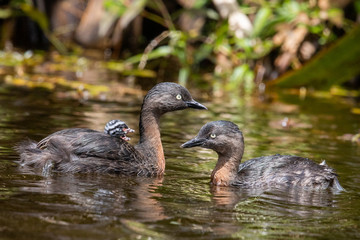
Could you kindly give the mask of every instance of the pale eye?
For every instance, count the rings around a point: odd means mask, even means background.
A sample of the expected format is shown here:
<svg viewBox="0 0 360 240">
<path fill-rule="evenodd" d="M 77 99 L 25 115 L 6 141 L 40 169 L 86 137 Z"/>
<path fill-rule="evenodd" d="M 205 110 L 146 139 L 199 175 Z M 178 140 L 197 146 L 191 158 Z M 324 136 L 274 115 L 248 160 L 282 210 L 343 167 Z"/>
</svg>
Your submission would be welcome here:
<svg viewBox="0 0 360 240">
<path fill-rule="evenodd" d="M 181 98 L 182 100 L 182 97 L 179 93 L 176 97 L 176 99 L 180 100 Z"/>
<path fill-rule="evenodd" d="M 214 133 L 209 136 L 214 139 L 215 137 L 216 139 L 216 133 L 215 135 Z"/>
</svg>

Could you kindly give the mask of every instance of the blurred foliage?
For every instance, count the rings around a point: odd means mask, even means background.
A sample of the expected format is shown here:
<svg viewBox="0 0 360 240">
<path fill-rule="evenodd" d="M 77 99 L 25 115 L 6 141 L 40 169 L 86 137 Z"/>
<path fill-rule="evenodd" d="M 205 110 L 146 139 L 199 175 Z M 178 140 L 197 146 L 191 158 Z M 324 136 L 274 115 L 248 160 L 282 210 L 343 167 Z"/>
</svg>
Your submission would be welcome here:
<svg viewBox="0 0 360 240">
<path fill-rule="evenodd" d="M 33 75 L 29 76 L 27 75 L 20 77 L 14 77 L 8 74 L 5 78 L 5 83 L 11 85 L 23 87 L 34 88 L 42 88 L 54 91 L 55 87 L 59 87 L 66 88 L 70 90 L 76 90 L 76 91 L 80 98 L 86 100 L 90 98 L 97 97 L 101 94 L 109 91 L 109 87 L 102 85 L 87 84 L 80 81 L 69 81 L 63 77 L 59 76 L 53 77 L 46 75 Z"/>
<path fill-rule="evenodd" d="M 46 55 L 41 51 L 34 51 L 29 50 L 23 53 L 15 51 L 0 51 L 0 83 L 5 83 L 6 85 L 30 88 L 40 88 L 52 91 L 55 90 L 59 92 L 64 91 L 68 93 L 61 95 L 82 100 L 93 99 L 104 99 L 115 93 L 111 88 L 111 84 L 107 82 L 109 79 L 103 84 L 98 84 L 104 79 L 97 79 L 95 84 L 87 79 L 86 75 L 91 72 L 101 76 L 104 69 L 110 70 L 110 72 L 115 72 L 123 76 L 134 76 L 144 78 L 156 78 L 156 72 L 146 69 L 140 69 L 134 68 L 130 63 L 114 61 L 98 61 L 76 55 L 62 55 L 55 52 Z M 130 93 L 133 91 L 122 89 L 122 93 Z"/>
<path fill-rule="evenodd" d="M 15 67 L 21 65 L 34 66 L 43 62 L 44 60 L 44 55 L 42 54 L 35 54 L 31 51 L 26 51 L 26 52 L 22 54 L 18 52 L 2 51 L 0 51 L 0 65 L 5 66 L 11 67 Z"/>
<path fill-rule="evenodd" d="M 208 83 L 216 89 L 239 90 L 245 93 L 251 93 L 257 85 L 268 79 L 274 78 L 286 71 L 299 68 L 324 46 L 337 40 L 339 30 L 346 33 L 354 28 L 355 23 L 345 18 L 343 8 L 332 6 L 330 1 L 306 1 L 284 0 L 262 1 L 253 0 L 237 1 L 239 9 L 235 10 L 244 14 L 251 21 L 252 31 L 241 38 L 236 35 L 230 24 L 230 19 L 225 19 L 221 17 L 218 9 L 214 8 L 214 2 L 210 0 L 194 1 L 188 5 L 176 9 L 167 7 L 173 5 L 163 0 L 104 0 L 104 8 L 113 15 L 121 17 L 121 24 L 126 26 L 139 15 L 165 28 L 165 30 L 152 40 L 141 54 L 133 55 L 122 61 L 108 61 L 104 66 L 109 69 L 119 72 L 123 75 L 131 75 L 149 78 L 156 78 L 156 71 L 145 69 L 149 60 L 176 59 L 179 66 L 178 80 L 180 84 L 186 85 L 190 77 L 201 76 L 199 81 Z M 61 54 L 68 51 L 49 29 L 49 22 L 45 14 L 36 9 L 30 0 L 12 0 L 8 6 L 0 10 L 0 18 L 7 18 L 26 15 L 38 24 L 47 37 Z M 192 22 L 195 18 L 184 24 L 180 20 L 184 14 L 202 19 L 204 23 L 198 28 L 187 29 L 183 26 Z M 4 65 L 21 64 L 31 65 L 26 58 L 19 62 L 16 58 L 7 58 L 4 52 L 0 60 Z M 302 44 L 307 40 L 313 49 L 306 59 L 302 58 Z M 309 85 L 319 87 L 332 85 L 334 81 L 325 79 L 323 84 L 312 85 L 309 81 Z M 353 6 L 358 13 L 360 8 L 359 1 L 354 1 Z M 346 59 L 348 49 L 337 53 Z M 339 78 L 338 82 L 347 80 L 351 76 L 346 75 L 347 78 Z M 296 82 L 288 82 L 288 86 L 297 86 Z M 32 56 L 31 61 L 41 61 L 40 56 L 38 60 Z M 170 66 L 173 61 L 164 61 Z M 178 4 L 186 4 L 179 0 Z"/>
<path fill-rule="evenodd" d="M 45 62 L 45 58 L 43 52 L 33 52 L 29 50 L 22 54 L 18 52 L 12 52 L 0 51 L 0 65 L 7 67 L 0 68 L 0 75 L 4 76 L 0 80 L 8 85 L 31 88 L 41 88 L 49 90 L 60 89 L 66 89 L 67 92 L 73 91 L 76 98 L 84 99 L 95 98 L 99 98 L 104 93 L 109 92 L 109 87 L 104 85 L 84 83 L 83 81 L 75 80 L 70 80 L 64 77 L 70 72 L 80 77 L 89 67 L 90 64 L 88 59 L 73 55 L 67 56 L 56 54 L 51 55 L 53 61 Z M 61 74 L 66 75 L 61 77 Z"/>
<path fill-rule="evenodd" d="M 60 40 L 50 31 L 49 26 L 49 22 L 47 16 L 42 12 L 37 9 L 30 0 L 11 0 L 7 8 L 2 8 L 0 11 L 0 18 L 6 19 L 8 18 L 22 16 L 26 16 L 35 22 L 36 22 L 43 32 L 48 39 L 59 52 L 63 54 L 67 52 L 66 48 Z"/>
<path fill-rule="evenodd" d="M 281 87 L 292 87 L 311 86 L 321 88 L 329 88 L 332 86 L 337 85 L 354 77 L 360 74 L 360 47 L 359 43 L 360 35 L 360 27 L 356 27 L 344 37 L 329 48 L 324 50 L 316 56 L 307 64 L 303 67 L 301 71 L 297 71 L 291 72 L 276 80 L 271 84 L 275 84 Z M 340 91 L 339 88 L 333 88 L 337 95 L 344 94 L 347 96 L 353 96 L 355 95 L 345 90 Z"/>
<path fill-rule="evenodd" d="M 114 8 L 119 16 L 123 16 L 129 12 L 135 13 L 130 6 L 138 5 L 136 12 L 146 17 L 150 15 L 145 13 L 151 10 L 151 15 L 149 19 L 159 22 L 168 28 L 168 35 L 159 41 L 155 39 L 149 44 L 151 49 L 128 59 L 128 63 L 139 63 L 139 67 L 144 67 L 147 60 L 174 56 L 180 64 L 180 68 L 178 80 L 184 86 L 191 74 L 207 71 L 215 76 L 215 81 L 225 84 L 225 88 L 230 90 L 242 89 L 246 92 L 252 92 L 255 86 L 256 66 L 273 53 L 278 54 L 282 53 L 281 45 L 286 44 L 285 40 L 275 42 L 274 38 L 282 34 L 291 34 L 301 28 L 306 28 L 305 33 L 294 40 L 302 42 L 309 36 L 316 41 L 316 45 L 325 45 L 337 39 L 334 29 L 341 29 L 347 31 L 353 28 L 354 23 L 349 20 L 345 20 L 343 10 L 335 7 L 321 8 L 315 1 L 294 1 L 290 0 L 260 1 L 243 1 L 240 10 L 252 19 L 253 29 L 252 33 L 240 39 L 230 30 L 227 19 L 221 19 L 220 15 L 214 10 L 210 0 L 197 1 L 190 9 L 183 9 L 170 15 L 162 0 L 147 1 L 141 0 L 132 1 L 131 5 L 125 0 L 105 0 L 105 7 L 114 13 Z M 206 19 L 205 24 L 198 32 L 182 31 L 175 23 L 181 13 L 186 11 L 202 16 Z M 301 63 L 296 54 L 300 49 L 295 49 L 292 60 L 288 66 L 297 68 Z M 210 62 L 213 68 L 203 69 L 199 67 L 203 61 Z M 294 44 L 294 48 L 300 48 L 299 44 Z M 338 54 L 346 55 L 346 51 Z"/>
</svg>

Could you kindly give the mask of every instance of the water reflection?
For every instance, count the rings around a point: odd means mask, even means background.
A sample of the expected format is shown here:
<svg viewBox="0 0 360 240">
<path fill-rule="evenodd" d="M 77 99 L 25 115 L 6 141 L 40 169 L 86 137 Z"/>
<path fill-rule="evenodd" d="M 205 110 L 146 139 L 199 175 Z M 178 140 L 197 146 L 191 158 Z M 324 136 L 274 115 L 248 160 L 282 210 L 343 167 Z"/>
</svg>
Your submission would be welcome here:
<svg viewBox="0 0 360 240">
<path fill-rule="evenodd" d="M 213 195 L 213 200 L 216 204 L 231 207 L 229 208 L 236 206 L 239 202 L 244 201 L 250 198 L 260 198 L 267 199 L 268 202 L 276 202 L 285 206 L 283 207 L 287 209 L 288 204 L 300 205 L 304 206 L 325 207 L 335 207 L 334 194 L 338 194 L 331 191 L 332 190 L 316 191 L 306 190 L 298 188 L 293 187 L 281 188 L 270 188 L 266 189 L 258 188 L 246 189 L 242 189 L 230 187 L 211 186 L 211 192 Z M 303 213 L 299 212 L 299 216 Z"/>
<path fill-rule="evenodd" d="M 94 220 L 103 220 L 107 218 L 113 218 L 129 216 L 141 221 L 158 221 L 166 218 L 163 208 L 157 199 L 163 196 L 156 190 L 162 186 L 163 178 L 149 179 L 136 177 L 110 176 L 112 175 L 98 176 L 77 175 L 67 174 L 55 174 L 33 183 L 31 186 L 21 187 L 20 190 L 26 192 L 37 192 L 43 194 L 60 194 L 68 196 L 68 200 L 74 204 Z"/>
<path fill-rule="evenodd" d="M 137 98 L 116 102 L 89 102 L 80 104 L 75 101 L 57 100 L 45 94 L 38 96 L 16 91 L 0 95 L 0 206 L 0 235 L 5 239 L 48 239 L 52 238 L 65 239 L 148 239 L 261 239 L 266 238 L 279 239 L 302 238 L 339 239 L 359 239 L 360 179 L 359 146 L 337 138 L 345 133 L 355 133 L 360 127 L 359 116 L 349 114 L 347 107 L 331 99 L 310 99 L 300 100 L 296 97 L 284 97 L 281 104 L 266 103 L 254 104 L 250 101 L 222 99 L 214 103 L 206 103 L 210 111 L 185 111 L 168 114 L 161 119 L 161 131 L 166 159 L 166 173 L 163 179 L 154 179 L 105 175 L 56 174 L 46 177 L 37 176 L 32 172 L 19 172 L 15 161 L 19 158 L 11 148 L 26 137 L 38 140 L 57 130 L 69 127 L 86 127 L 101 130 L 109 119 L 122 119 L 132 128 L 137 129 L 141 99 Z M 349 192 L 337 194 L 327 192 L 305 192 L 294 189 L 260 190 L 247 190 L 235 188 L 211 187 L 209 183 L 210 175 L 217 158 L 216 154 L 205 149 L 184 150 L 178 147 L 184 142 L 195 136 L 198 131 L 206 122 L 221 119 L 233 121 L 244 131 L 246 146 L 245 160 L 260 156 L 282 153 L 309 157 L 320 163 L 324 158 L 328 165 L 337 170 L 341 185 Z M 291 120 L 292 126 L 285 129 L 277 126 L 286 116 Z M 138 138 L 138 130 L 132 137 L 131 143 L 135 143 Z"/>
<path fill-rule="evenodd" d="M 314 219 L 321 220 L 338 213 L 338 205 L 334 194 L 328 191 L 307 192 L 297 189 L 265 189 L 240 189 L 225 187 L 211 187 L 212 200 L 216 207 L 217 216 L 211 211 L 211 220 L 220 223 L 213 226 L 212 230 L 215 234 L 219 233 L 234 238 L 242 238 L 246 236 L 250 238 L 257 236 L 262 238 L 266 236 L 278 239 L 286 239 L 298 236 L 309 236 L 308 229 L 317 229 L 320 227 L 313 224 Z M 231 223 L 227 222 L 226 219 L 232 219 Z M 288 232 L 284 236 L 284 228 Z M 316 231 L 310 231 L 317 236 Z M 234 220 L 238 223 L 234 225 Z"/>
</svg>

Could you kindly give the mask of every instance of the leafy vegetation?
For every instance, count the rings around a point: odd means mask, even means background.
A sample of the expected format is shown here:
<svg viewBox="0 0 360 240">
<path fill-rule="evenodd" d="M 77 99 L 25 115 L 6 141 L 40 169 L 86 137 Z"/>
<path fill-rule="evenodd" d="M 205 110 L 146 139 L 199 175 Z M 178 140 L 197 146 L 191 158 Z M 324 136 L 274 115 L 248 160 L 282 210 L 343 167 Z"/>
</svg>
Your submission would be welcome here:
<svg viewBox="0 0 360 240">
<path fill-rule="evenodd" d="M 204 70 L 198 67 L 205 61 L 213 67 L 205 69 L 214 75 L 215 81 L 224 83 L 227 89 L 232 90 L 241 88 L 248 92 L 252 91 L 256 83 L 262 82 L 266 77 L 270 78 L 271 72 L 281 73 L 291 68 L 298 69 L 307 59 L 303 60 L 299 57 L 302 45 L 307 39 L 313 39 L 311 44 L 319 49 L 339 38 L 335 33 L 336 28 L 347 32 L 354 27 L 354 23 L 344 18 L 343 9 L 330 6 L 323 6 L 311 1 L 247 1 L 238 9 L 242 12 L 246 13 L 252 21 L 253 31 L 241 38 L 236 36 L 227 19 L 222 19 L 219 13 L 212 8 L 211 0 L 197 1 L 192 7 L 170 14 L 161 0 L 150 1 L 138 0 L 131 3 L 139 7 L 136 12 L 145 16 L 146 7 L 154 12 L 149 19 L 161 22 L 163 26 L 167 26 L 166 37 L 162 37 L 160 41 L 153 41 L 150 50 L 130 58 L 127 62 L 138 63 L 143 68 L 148 60 L 165 57 L 170 55 L 176 58 L 180 64 L 179 77 L 179 82 L 185 85 L 191 74 L 200 72 L 204 75 Z M 197 31 L 180 31 L 175 23 L 183 12 L 192 12 L 202 16 L 205 20 L 202 28 Z M 129 12 L 134 13 L 133 9 L 127 5 L 127 1 L 106 0 L 106 5 L 109 9 L 113 6 L 117 6 L 119 16 L 123 16 Z M 259 70 L 268 59 L 272 62 L 271 53 L 277 56 L 273 65 L 264 70 L 266 75 L 260 76 Z M 346 58 L 346 51 L 337 53 Z M 349 78 L 339 78 L 338 81 L 345 81 Z M 333 83 L 329 80 L 324 86 Z M 294 86 L 288 80 L 289 86 Z"/>
<path fill-rule="evenodd" d="M 352 78 L 360 73 L 359 65 L 360 59 L 360 47 L 358 43 L 360 38 L 360 27 L 356 27 L 356 28 L 330 48 L 325 50 L 319 54 L 310 62 L 303 67 L 301 71 L 292 72 L 283 76 L 272 83 L 282 87 L 289 87 L 294 86 L 296 87 L 309 86 L 329 88 Z M 339 95 L 339 90 L 335 90 L 337 88 L 333 88 Z M 345 95 L 349 96 L 349 92 Z"/>
<path fill-rule="evenodd" d="M 180 84 L 186 85 L 190 78 L 194 80 L 204 81 L 215 88 L 231 90 L 240 90 L 246 93 L 251 93 L 257 85 L 267 80 L 275 78 L 291 69 L 299 69 L 321 49 L 336 40 L 342 35 L 354 29 L 355 22 L 345 17 L 343 7 L 336 7 L 329 1 L 302 1 L 286 0 L 260 1 L 250 0 L 241 2 L 232 1 L 234 16 L 221 13 L 227 7 L 222 1 L 201 0 L 186 4 L 179 2 L 183 6 L 175 8 L 167 2 L 162 0 L 104 0 L 103 6 L 109 14 L 117 16 L 122 26 L 127 26 L 137 17 L 145 18 L 163 27 L 164 31 L 159 33 L 150 43 L 143 42 L 144 49 L 141 54 L 136 54 L 119 61 L 110 61 L 104 65 L 109 69 L 114 70 L 126 75 L 132 75 L 148 78 L 156 78 L 155 70 L 148 70 L 150 61 L 166 59 L 165 64 L 172 65 L 174 58 L 179 66 L 178 80 Z M 49 22 L 45 14 L 37 10 L 29 0 L 11 0 L 8 8 L 0 9 L 0 18 L 8 18 L 25 15 L 37 22 L 46 36 L 60 53 L 68 52 L 64 44 L 56 38 L 49 28 Z M 344 77 L 340 77 L 335 81 L 324 77 L 320 83 L 308 81 L 306 85 L 317 87 L 326 87 L 330 85 L 348 80 L 351 74 L 358 74 L 358 71 L 351 71 Z M 339 58 L 346 59 L 339 64 L 345 63 L 352 45 L 337 52 Z M 280 83 L 285 86 L 299 86 L 299 82 L 289 79 Z M 352 8 L 358 12 L 360 8 L 358 2 L 351 3 Z M 320 69 L 328 67 L 319 63 L 315 68 Z M 183 16 L 187 16 L 188 20 L 182 23 Z M 248 26 L 243 26 L 246 21 L 250 22 Z M 356 40 L 351 43 L 356 45 Z M 171 61 L 166 60 L 171 56 Z M 139 41 L 145 41 L 141 37 Z"/>
<path fill-rule="evenodd" d="M 27 0 L 11 0 L 9 4 L 8 8 L 0 9 L 0 18 L 6 19 L 8 18 L 22 16 L 26 16 L 36 22 L 43 32 L 48 39 L 59 52 L 63 54 L 67 53 L 67 50 L 63 43 L 50 31 L 48 18 L 44 13 L 35 8 L 31 1 Z"/>
</svg>

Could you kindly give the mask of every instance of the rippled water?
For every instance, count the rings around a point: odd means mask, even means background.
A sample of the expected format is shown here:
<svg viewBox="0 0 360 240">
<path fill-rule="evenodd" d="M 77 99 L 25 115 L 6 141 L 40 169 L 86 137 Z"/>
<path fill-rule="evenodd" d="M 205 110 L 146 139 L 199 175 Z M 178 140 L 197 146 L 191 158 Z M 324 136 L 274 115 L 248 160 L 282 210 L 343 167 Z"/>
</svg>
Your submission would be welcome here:
<svg viewBox="0 0 360 240">
<path fill-rule="evenodd" d="M 339 98 L 327 99 L 308 98 L 302 101 L 296 96 L 282 96 L 270 103 L 258 103 L 250 100 L 232 99 L 204 103 L 210 111 L 187 110 L 168 114 L 161 119 L 162 137 L 166 158 L 166 175 L 159 179 L 154 179 L 105 175 L 56 175 L 45 177 L 19 171 L 16 162 L 18 157 L 12 148 L 14 144 L 28 137 L 37 140 L 57 130 L 70 127 L 86 127 L 101 130 L 109 119 L 122 119 L 131 127 L 137 129 L 141 101 L 134 99 L 121 102 L 81 102 L 57 99 L 44 92 L 25 92 L 14 89 L 0 89 L 0 239 L 7 239 L 230 239 L 284 239 L 295 238 L 318 239 L 360 239 L 360 145 L 338 138 L 347 133 L 357 133 L 360 128 L 360 116 L 351 114 L 350 109 L 354 104 Z M 253 192 L 230 188 L 213 188 L 208 184 L 210 173 L 215 164 L 217 156 L 211 151 L 198 148 L 190 149 L 178 148 L 182 143 L 195 136 L 202 125 L 209 121 L 221 119 L 230 120 L 238 124 L 244 133 L 246 144 L 244 159 L 273 154 L 294 154 L 312 158 L 318 162 L 325 159 L 329 165 L 337 170 L 342 186 L 348 191 L 334 195 L 328 192 L 303 192 L 299 191 Z M 287 116 L 294 127 L 283 130 L 281 122 Z M 130 141 L 135 144 L 139 136 L 135 134 Z"/>
</svg>

